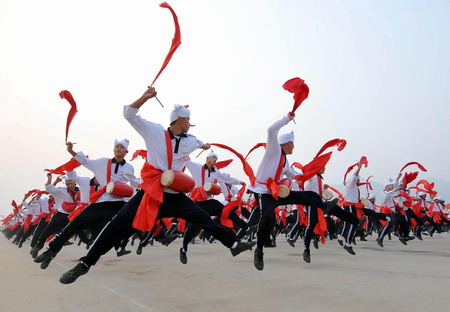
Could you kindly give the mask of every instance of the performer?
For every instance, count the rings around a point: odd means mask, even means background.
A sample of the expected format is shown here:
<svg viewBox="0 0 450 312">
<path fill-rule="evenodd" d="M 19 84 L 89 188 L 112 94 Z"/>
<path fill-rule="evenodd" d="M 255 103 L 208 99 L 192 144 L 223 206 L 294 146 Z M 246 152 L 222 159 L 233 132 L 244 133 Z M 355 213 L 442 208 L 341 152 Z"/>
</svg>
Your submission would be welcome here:
<svg viewBox="0 0 450 312">
<path fill-rule="evenodd" d="M 22 245 L 35 230 L 38 224 L 40 212 L 40 205 L 38 201 L 42 194 L 40 194 L 35 197 L 31 199 L 27 204 L 26 202 L 26 198 L 25 196 L 22 205 L 27 208 L 28 212 L 27 219 L 28 217 L 28 219 L 24 225 L 23 229 L 24 233 L 19 242 L 18 247 L 21 249 Z"/>
<path fill-rule="evenodd" d="M 65 188 L 54 186 L 59 182 L 63 180 L 59 177 L 55 180 L 55 185 L 51 184 L 52 178 L 52 174 L 48 172 L 47 176 L 46 191 L 55 197 L 55 202 L 54 206 L 57 211 L 41 234 L 37 243 L 32 249 L 31 252 L 32 257 L 35 258 L 40 250 L 44 247 L 46 241 L 50 236 L 59 232 L 69 223 L 68 215 L 74 210 L 78 203 L 80 198 L 79 190 L 74 180 L 68 179 L 65 180 Z"/>
<path fill-rule="evenodd" d="M 90 194 L 90 189 L 85 189 L 83 201 L 88 202 L 90 199 L 92 202 L 59 233 L 49 244 L 49 249 L 35 259 L 35 263 L 41 263 L 41 269 L 46 269 L 51 261 L 63 247 L 66 242 L 77 232 L 84 229 L 93 228 L 105 224 L 113 218 L 129 199 L 126 197 L 117 196 L 105 192 L 107 184 L 111 182 L 125 184 L 130 183 L 132 187 L 137 187 L 140 180 L 135 177 L 133 166 L 127 163 L 124 158 L 128 152 L 129 141 L 125 139 L 123 140 L 115 140 L 113 149 L 114 157 L 110 158 L 89 159 L 81 152 L 74 152 L 72 142 L 67 142 L 67 151 L 79 162 L 88 169 L 93 172 L 101 188 L 95 194 Z"/>
<path fill-rule="evenodd" d="M 42 232 L 48 224 L 50 221 L 53 214 L 53 210 L 56 214 L 56 209 L 53 209 L 54 202 L 54 197 L 50 194 L 49 197 L 43 197 L 41 196 L 38 200 L 40 207 L 40 220 L 34 232 L 33 237 L 31 243 L 31 247 L 34 247 L 37 243 Z M 30 253 L 31 255 L 31 250 Z"/>
<path fill-rule="evenodd" d="M 227 183 L 233 185 L 242 184 L 244 187 L 245 183 L 239 180 L 222 174 L 219 169 L 215 167 L 218 157 L 215 152 L 212 151 L 207 155 L 205 164 L 203 165 L 190 161 L 186 161 L 186 166 L 194 179 L 196 188 L 200 188 L 202 190 L 206 183 Z M 199 196 L 198 200 L 194 199 L 199 207 L 206 211 L 211 216 L 221 216 L 224 205 L 212 197 L 214 196 L 209 192 L 205 192 L 206 197 Z M 183 240 L 183 245 L 180 251 L 180 260 L 183 264 L 187 264 L 187 255 L 188 245 L 194 237 L 196 237 L 200 232 L 201 228 L 193 224 L 189 224 L 186 229 Z M 229 219 L 238 224 L 245 229 L 249 228 L 243 220 L 241 220 L 234 210 L 232 210 L 229 215 Z"/>
<path fill-rule="evenodd" d="M 155 88 L 149 87 L 140 98 L 130 105 L 124 107 L 124 117 L 145 140 L 147 152 L 147 162 L 140 173 L 143 180 L 142 188 L 123 208 L 103 230 L 94 243 L 86 256 L 81 258 L 81 262 L 60 277 L 60 282 L 64 284 L 72 283 L 80 276 L 87 273 L 90 267 L 95 264 L 102 255 L 106 253 L 118 242 L 129 237 L 138 230 L 151 231 L 155 220 L 170 217 L 182 218 L 205 229 L 230 249 L 233 257 L 252 246 L 247 243 L 238 243 L 233 231 L 217 224 L 211 220 L 210 216 L 183 193 L 162 187 L 159 180 L 164 170 L 172 169 L 175 173 L 181 171 L 192 152 L 198 148 L 209 149 L 210 145 L 206 144 L 187 133 L 190 127 L 190 110 L 178 104 L 170 115 L 170 126 L 166 132 L 161 125 L 145 120 L 137 115 L 139 108 L 156 95 Z"/>
<path fill-rule="evenodd" d="M 268 129 L 268 134 L 266 148 L 263 158 L 257 170 L 256 179 L 257 183 L 249 188 L 255 195 L 261 209 L 261 217 L 258 228 L 257 235 L 257 247 L 254 254 L 254 265 L 259 270 L 263 270 L 264 266 L 263 255 L 263 250 L 264 244 L 270 237 L 270 232 L 275 222 L 275 208 L 281 205 L 298 204 L 309 206 L 309 220 L 304 239 L 304 247 L 303 258 L 305 262 L 310 262 L 310 251 L 309 247 L 314 228 L 318 222 L 317 213 L 317 208 L 325 209 L 320 196 L 314 192 L 308 191 L 291 191 L 287 197 L 283 198 L 277 196 L 277 194 L 272 194 L 267 185 L 274 181 L 277 185 L 285 174 L 290 180 L 301 174 L 295 171 L 290 167 L 286 156 L 292 154 L 294 147 L 294 133 L 281 134 L 278 138 L 278 134 L 281 128 L 289 123 L 295 116 L 292 112 L 288 114 L 273 124 Z M 357 225 L 358 219 L 344 211 L 335 205 L 326 213 L 331 214 L 339 214 L 341 219 L 346 220 L 353 220 Z"/>
</svg>

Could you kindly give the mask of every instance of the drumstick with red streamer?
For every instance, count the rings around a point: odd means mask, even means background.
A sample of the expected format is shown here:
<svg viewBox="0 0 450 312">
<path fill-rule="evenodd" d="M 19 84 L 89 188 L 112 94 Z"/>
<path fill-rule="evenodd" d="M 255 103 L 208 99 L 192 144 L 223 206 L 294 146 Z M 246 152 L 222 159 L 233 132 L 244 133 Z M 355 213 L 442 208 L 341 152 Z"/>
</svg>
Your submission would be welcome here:
<svg viewBox="0 0 450 312">
<path fill-rule="evenodd" d="M 77 107 L 76 103 L 73 98 L 73 97 L 69 91 L 65 90 L 64 90 L 59 93 L 59 94 L 62 99 L 66 99 L 69 103 L 71 106 L 71 108 L 68 114 L 66 125 L 65 141 L 67 144 L 67 139 L 70 125 L 77 112 Z"/>
<path fill-rule="evenodd" d="M 175 30 L 174 37 L 173 36 L 171 47 L 159 71 L 150 86 L 151 88 L 159 76 L 168 64 L 176 50 L 181 43 L 181 34 L 177 16 L 176 14 L 169 4 L 165 2 L 164 2 L 160 4 L 160 7 L 169 9 L 173 17 L 174 22 L 175 26 Z M 159 99 L 155 96 L 156 99 L 163 108 L 164 108 L 163 104 L 161 103 Z"/>
<path fill-rule="evenodd" d="M 286 90 L 292 93 L 294 93 L 294 97 L 293 95 L 295 101 L 292 109 L 290 113 L 291 116 L 294 116 L 295 112 L 297 109 L 308 96 L 309 94 L 309 88 L 302 78 L 298 78 L 300 77 L 295 77 L 285 82 L 282 87 Z M 293 120 L 295 124 L 295 120 L 293 119 Z"/>
</svg>

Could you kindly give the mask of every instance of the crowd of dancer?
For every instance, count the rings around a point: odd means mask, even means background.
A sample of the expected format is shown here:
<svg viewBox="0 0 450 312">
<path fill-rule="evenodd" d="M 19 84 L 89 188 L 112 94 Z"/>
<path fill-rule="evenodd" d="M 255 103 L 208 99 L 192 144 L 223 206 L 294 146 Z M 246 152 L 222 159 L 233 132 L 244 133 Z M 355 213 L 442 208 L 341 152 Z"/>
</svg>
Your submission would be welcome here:
<svg viewBox="0 0 450 312">
<path fill-rule="evenodd" d="M 132 253 L 126 247 L 130 240 L 132 245 L 138 240 L 136 254 L 140 255 L 145 247 L 156 241 L 167 246 L 177 239 L 182 239 L 179 255 L 181 263 L 188 264 L 188 245 L 196 239 L 212 242 L 217 240 L 230 250 L 232 257 L 254 248 L 254 265 L 257 270 L 264 270 L 264 248 L 276 248 L 279 234 L 284 234 L 288 243 L 294 248 L 299 238 L 303 241 L 303 261 L 311 263 L 310 243 L 317 249 L 328 240 L 336 240 L 348 254 L 356 255 L 354 247 L 357 239 L 365 241 L 368 236 L 377 235 L 373 242 L 382 248 L 386 235 L 390 239 L 398 237 L 400 243 L 406 245 L 413 239 L 422 240 L 424 234 L 430 236 L 448 230 L 450 219 L 445 201 L 434 189 L 434 184 L 422 179 L 413 186 L 409 186 L 418 176 L 419 172 L 403 173 L 405 167 L 417 165 L 424 172 L 424 167 L 416 162 L 408 163 L 394 179 L 389 179 L 378 199 L 371 191 L 369 179 L 361 183 L 361 170 L 367 170 L 368 162 L 366 157 L 349 167 L 344 176 L 344 194 L 324 182 L 324 173 L 332 153 L 322 154 L 323 150 L 337 146 L 343 150 L 345 141 L 340 139 L 329 141 L 310 164 L 303 166 L 295 162 L 291 166 L 287 157 L 294 152 L 294 133 L 280 133 L 281 129 L 295 118 L 295 113 L 289 112 L 267 128 L 267 141 L 258 145 L 266 149 L 255 174 L 243 156 L 225 145 L 205 143 L 189 133 L 190 126 L 190 109 L 177 104 L 171 113 L 168 128 L 144 119 L 138 114 L 139 108 L 156 95 L 156 90 L 150 86 L 139 99 L 124 108 L 123 117 L 143 138 L 147 149 L 135 152 L 146 159 L 139 178 L 135 176 L 134 167 L 124 160 L 128 152 L 129 143 L 128 139 L 114 140 L 112 157 L 90 159 L 81 151 L 76 152 L 71 142 L 66 143 L 66 150 L 73 157 L 69 162 L 54 170 L 48 170 L 45 190 L 35 189 L 27 192 L 19 206 L 13 201 L 14 210 L 2 220 L 4 236 L 20 248 L 29 247 L 31 258 L 45 270 L 60 251 L 76 237 L 89 249 L 76 266 L 61 276 L 60 282 L 64 284 L 72 283 L 80 276 L 87 273 L 100 257 L 114 248 L 118 257 Z M 221 171 L 228 163 L 219 161 L 218 151 L 223 148 L 233 151 L 242 162 L 248 181 L 239 180 Z M 195 162 L 189 155 L 197 149 L 209 151 L 203 164 Z M 93 173 L 91 177 L 78 176 L 75 169 L 81 165 Z"/>
</svg>

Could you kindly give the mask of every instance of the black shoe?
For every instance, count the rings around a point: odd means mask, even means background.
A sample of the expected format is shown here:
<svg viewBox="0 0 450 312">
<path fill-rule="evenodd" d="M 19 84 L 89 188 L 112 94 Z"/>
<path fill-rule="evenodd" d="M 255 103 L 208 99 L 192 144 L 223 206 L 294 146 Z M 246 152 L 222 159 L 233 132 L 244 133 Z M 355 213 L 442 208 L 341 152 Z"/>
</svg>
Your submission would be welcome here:
<svg viewBox="0 0 450 312">
<path fill-rule="evenodd" d="M 377 238 L 376 241 L 380 247 L 383 247 L 383 240 L 379 238 Z"/>
<path fill-rule="evenodd" d="M 264 248 L 274 248 L 276 247 L 276 243 L 275 243 L 271 240 L 269 241 L 268 241 L 264 244 Z"/>
<path fill-rule="evenodd" d="M 338 242 L 340 246 L 341 246 L 345 245 L 343 244 L 343 240 L 339 240 L 338 238 Z"/>
<path fill-rule="evenodd" d="M 238 242 L 238 246 L 237 244 L 236 248 L 230 248 L 231 253 L 233 256 L 234 257 L 241 253 L 241 252 L 252 249 L 252 247 L 256 245 L 256 242 Z"/>
<path fill-rule="evenodd" d="M 136 251 L 137 256 L 138 255 L 141 255 L 142 253 L 142 249 L 144 248 L 140 245 L 139 245 Z"/>
<path fill-rule="evenodd" d="M 399 240 L 402 244 L 407 245 L 407 239 L 402 237 L 399 237 Z"/>
<path fill-rule="evenodd" d="M 173 234 L 171 235 L 165 235 L 163 239 L 160 240 L 160 243 L 166 246 L 170 246 L 168 245 L 173 242 L 178 236 L 178 235 Z"/>
<path fill-rule="evenodd" d="M 313 241 L 313 245 L 315 249 L 319 249 L 319 240 L 318 239 L 314 239 Z"/>
<path fill-rule="evenodd" d="M 308 251 L 304 251 L 303 254 L 303 259 L 306 263 L 310 263 L 311 261 L 310 256 L 310 252 Z"/>
<path fill-rule="evenodd" d="M 41 263 L 41 269 L 45 269 L 47 268 L 49 264 L 56 255 L 57 253 L 49 249 L 48 249 L 40 255 L 35 258 L 34 261 L 36 263 Z M 46 263 L 44 266 L 43 263 Z"/>
<path fill-rule="evenodd" d="M 130 250 L 126 250 L 124 249 L 118 252 L 117 253 L 117 257 L 118 257 L 131 253 L 131 252 Z"/>
<path fill-rule="evenodd" d="M 289 238 L 288 237 L 287 241 L 289 245 L 295 248 L 295 245 L 293 240 Z"/>
<path fill-rule="evenodd" d="M 36 258 L 39 252 L 42 248 L 43 247 L 36 246 L 32 248 L 30 252 L 31 255 L 33 259 Z"/>
<path fill-rule="evenodd" d="M 22 248 L 22 246 L 23 242 L 19 242 L 18 247 L 21 248 Z"/>
<path fill-rule="evenodd" d="M 254 265 L 256 269 L 261 271 L 262 270 L 264 269 L 263 252 L 259 252 L 256 250 L 255 249 L 254 258 Z"/>
<path fill-rule="evenodd" d="M 89 271 L 90 267 L 85 264 L 81 262 L 80 262 L 73 268 L 65 273 L 61 276 L 59 281 L 64 284 L 68 284 L 72 283 L 77 280 L 76 279 L 82 275 L 86 274 Z"/>
<path fill-rule="evenodd" d="M 187 264 L 187 255 L 183 248 L 181 248 L 180 251 L 180 262 L 184 264 Z"/>
<path fill-rule="evenodd" d="M 72 245 L 73 243 L 74 242 L 66 241 L 64 244 L 64 246 Z"/>
<path fill-rule="evenodd" d="M 409 236 L 405 238 L 407 241 L 413 240 L 416 238 L 413 236 Z"/>
<path fill-rule="evenodd" d="M 360 239 L 360 241 L 366 241 L 368 240 L 364 237 L 366 236 L 361 236 Z"/>
<path fill-rule="evenodd" d="M 343 248 L 349 253 L 353 255 L 357 255 L 356 254 L 353 250 L 352 246 L 348 246 L 346 244 Z"/>
<path fill-rule="evenodd" d="M 422 236 L 417 236 L 417 237 L 420 241 L 424 241 L 423 240 Z"/>
</svg>

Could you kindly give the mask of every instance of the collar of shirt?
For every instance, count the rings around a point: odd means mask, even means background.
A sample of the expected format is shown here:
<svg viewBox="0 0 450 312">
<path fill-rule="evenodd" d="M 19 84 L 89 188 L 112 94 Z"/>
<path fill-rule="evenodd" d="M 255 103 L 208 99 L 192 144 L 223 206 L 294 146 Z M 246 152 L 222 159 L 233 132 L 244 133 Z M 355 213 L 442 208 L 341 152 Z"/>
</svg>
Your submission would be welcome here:
<svg viewBox="0 0 450 312">
<path fill-rule="evenodd" d="M 119 165 L 123 166 L 126 162 L 124 158 L 120 163 L 118 163 L 115 158 L 116 157 L 112 158 L 112 163 L 121 164 Z"/>
<path fill-rule="evenodd" d="M 175 136 L 171 130 L 169 129 L 171 128 L 166 129 L 168 130 L 171 140 L 172 139 L 176 138 L 177 136 Z M 188 137 L 186 133 L 183 133 L 179 135 L 179 137 Z"/>
<path fill-rule="evenodd" d="M 205 163 L 204 166 L 203 166 L 205 170 L 208 170 L 208 177 L 210 177 L 211 172 L 216 172 L 215 167 L 212 167 L 212 169 L 209 169 L 207 165 Z"/>
</svg>

